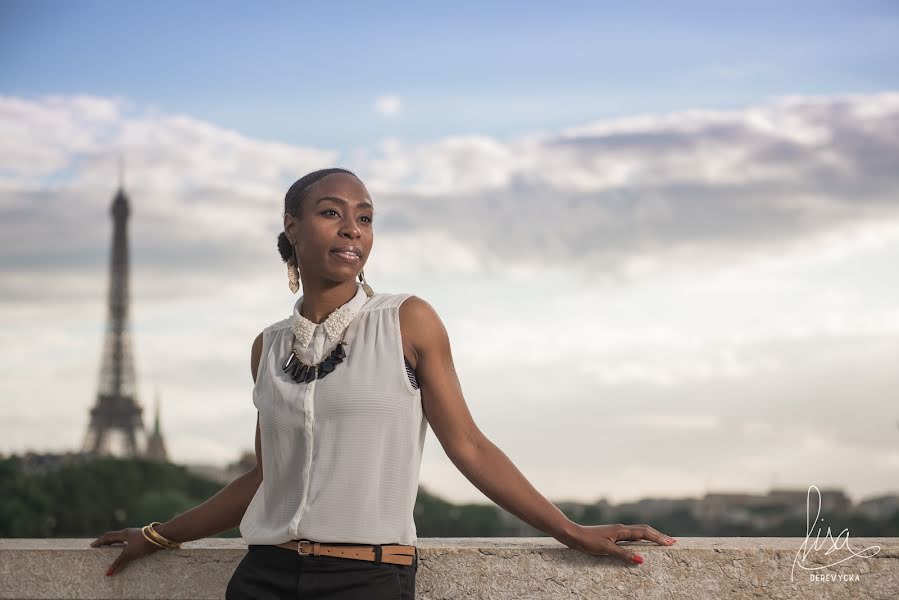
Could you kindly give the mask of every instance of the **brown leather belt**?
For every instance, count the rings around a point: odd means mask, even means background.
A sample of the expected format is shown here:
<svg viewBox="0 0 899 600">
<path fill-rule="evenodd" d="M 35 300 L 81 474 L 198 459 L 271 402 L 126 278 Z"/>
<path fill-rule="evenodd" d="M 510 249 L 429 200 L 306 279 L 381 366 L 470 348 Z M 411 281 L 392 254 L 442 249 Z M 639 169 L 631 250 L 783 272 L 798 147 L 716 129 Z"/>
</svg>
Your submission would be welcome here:
<svg viewBox="0 0 899 600">
<path fill-rule="evenodd" d="M 376 564 L 385 563 L 408 565 L 412 565 L 417 555 L 417 548 L 413 545 L 332 545 L 306 540 L 292 540 L 287 542 L 276 544 L 276 546 L 291 550 L 295 550 L 302 556 L 312 555 L 317 556 L 328 556 L 351 559 L 372 561 Z"/>
</svg>

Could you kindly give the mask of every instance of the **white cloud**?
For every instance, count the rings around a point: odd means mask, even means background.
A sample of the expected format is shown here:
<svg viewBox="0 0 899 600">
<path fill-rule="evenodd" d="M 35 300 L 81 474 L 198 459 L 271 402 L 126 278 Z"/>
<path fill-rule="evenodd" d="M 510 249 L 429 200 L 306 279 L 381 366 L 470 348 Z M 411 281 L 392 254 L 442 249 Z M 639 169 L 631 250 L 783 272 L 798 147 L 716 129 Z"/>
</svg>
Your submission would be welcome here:
<svg viewBox="0 0 899 600">
<path fill-rule="evenodd" d="M 121 118 L 119 105 L 115 100 L 84 96 L 65 97 L 51 96 L 39 101 L 31 101 L 13 97 L 0 97 L 0 139 L 4 140 L 0 148 L 0 163 L 2 170 L 20 178 L 32 177 L 50 174 L 70 166 L 73 156 L 96 151 L 109 142 L 109 131 Z"/>
<path fill-rule="evenodd" d="M 399 115 L 402 111 L 403 105 L 401 98 L 395 94 L 387 94 L 378 97 L 375 101 L 375 109 L 377 113 L 383 116 L 391 117 Z"/>
<path fill-rule="evenodd" d="M 788 98 L 741 110 L 719 111 L 696 110 L 600 121 L 553 134 L 525 135 L 505 142 L 482 135 L 453 136 L 425 144 L 407 144 L 395 138 L 353 155 L 353 164 L 377 200 L 379 232 L 431 231 L 470 250 L 455 254 L 476 256 L 485 272 L 544 269 L 592 272 L 614 284 L 653 277 L 672 269 L 686 270 L 769 257 L 808 256 L 807 245 L 824 248 L 816 239 L 866 228 L 894 228 L 899 221 L 899 204 L 893 199 L 899 180 L 899 93 L 827 98 Z M 135 208 L 172 236 L 220 244 L 231 235 L 258 232 L 269 222 L 269 233 L 277 233 L 282 192 L 300 174 L 336 162 L 337 152 L 252 139 L 187 116 L 139 112 L 109 99 L 54 97 L 43 100 L 3 99 L 0 128 L 13 133 L 0 150 L 5 175 L 0 180 L 0 205 L 27 217 L 55 200 L 49 219 L 79 218 L 86 203 L 99 208 L 108 202 L 115 159 L 124 155 Z M 432 252 L 431 270 L 449 273 L 458 268 Z"/>
</svg>

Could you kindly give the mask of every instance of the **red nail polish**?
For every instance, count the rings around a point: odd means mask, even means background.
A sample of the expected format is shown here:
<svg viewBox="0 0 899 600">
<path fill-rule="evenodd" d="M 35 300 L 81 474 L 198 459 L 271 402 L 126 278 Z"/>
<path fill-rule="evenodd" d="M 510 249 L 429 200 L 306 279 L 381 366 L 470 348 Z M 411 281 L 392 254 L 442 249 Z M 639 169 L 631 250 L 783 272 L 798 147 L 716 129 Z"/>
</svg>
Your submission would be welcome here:
<svg viewBox="0 0 899 600">
<path fill-rule="evenodd" d="M 112 574 L 112 570 L 111 568 L 107 570 L 106 575 L 107 576 L 111 576 Z"/>
<path fill-rule="evenodd" d="M 633 563 L 634 562 L 638 564 L 642 564 L 643 563 L 643 559 L 642 557 L 638 555 L 634 555 L 633 559 Z"/>
</svg>

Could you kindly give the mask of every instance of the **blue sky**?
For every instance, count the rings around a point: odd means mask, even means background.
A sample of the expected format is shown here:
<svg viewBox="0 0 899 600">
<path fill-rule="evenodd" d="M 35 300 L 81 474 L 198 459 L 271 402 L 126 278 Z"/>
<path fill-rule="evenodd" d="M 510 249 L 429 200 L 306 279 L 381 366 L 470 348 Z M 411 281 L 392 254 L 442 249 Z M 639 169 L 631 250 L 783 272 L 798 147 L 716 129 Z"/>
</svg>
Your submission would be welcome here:
<svg viewBox="0 0 899 600">
<path fill-rule="evenodd" d="M 173 461 L 226 464 L 252 448 L 255 420 L 248 363 L 250 345 L 262 328 L 289 315 L 294 303 L 274 241 L 282 228 L 283 191 L 299 176 L 325 166 L 349 166 L 365 181 L 376 207 L 375 243 L 364 272 L 375 291 L 413 293 L 433 305 L 447 327 L 465 399 L 478 425 L 548 498 L 584 500 L 697 495 L 707 491 L 765 491 L 772 486 L 844 488 L 853 498 L 897 490 L 899 288 L 892 268 L 899 263 L 899 13 L 894 2 L 522 3 L 341 3 L 338 9 L 299 3 L 0 2 L 0 397 L 1 451 L 72 449 L 80 444 L 95 397 L 105 318 L 111 203 L 123 157 L 132 211 L 130 226 L 132 318 L 139 396 L 147 416 L 160 390 L 163 429 Z M 431 490 L 457 501 L 487 501 L 455 468 L 429 434 L 420 479 Z M 532 442 L 535 435 L 552 440 L 553 453 Z"/>
<path fill-rule="evenodd" d="M 315 3 L 135 3 L 101 2 L 58 3 L 6 1 L 0 10 L 0 92 L 20 96 L 54 93 L 87 93 L 137 100 L 165 112 L 191 114 L 254 137 L 347 150 L 388 137 L 416 140 L 476 132 L 504 138 L 525 131 L 566 126 L 597 118 L 672 109 L 737 107 L 787 93 L 810 94 L 874 91 L 897 84 L 899 9 L 891 2 L 646 2 L 626 3 L 564 2 L 342 3 L 339 8 Z M 403 111 L 393 116 L 378 115 L 372 108 L 376 98 L 391 93 L 402 98 Z"/>
</svg>

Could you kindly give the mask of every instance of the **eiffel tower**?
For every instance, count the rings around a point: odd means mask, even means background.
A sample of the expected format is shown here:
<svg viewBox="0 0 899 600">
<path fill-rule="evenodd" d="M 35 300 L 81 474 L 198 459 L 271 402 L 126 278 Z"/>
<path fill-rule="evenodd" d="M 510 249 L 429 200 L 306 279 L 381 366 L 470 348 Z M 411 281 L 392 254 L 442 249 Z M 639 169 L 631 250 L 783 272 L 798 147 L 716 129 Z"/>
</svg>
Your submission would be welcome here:
<svg viewBox="0 0 899 600">
<path fill-rule="evenodd" d="M 113 231 L 108 302 L 108 313 L 96 403 L 90 411 L 90 421 L 81 451 L 93 455 L 115 455 L 110 443 L 114 434 L 120 434 L 123 439 L 123 455 L 133 457 L 143 456 L 144 449 L 138 447 L 137 434 L 145 435 L 142 420 L 142 409 L 137 399 L 136 381 L 131 342 L 129 319 L 129 272 L 127 222 L 130 214 L 129 201 L 124 191 L 120 163 L 120 181 L 110 209 L 113 220 Z"/>
</svg>

